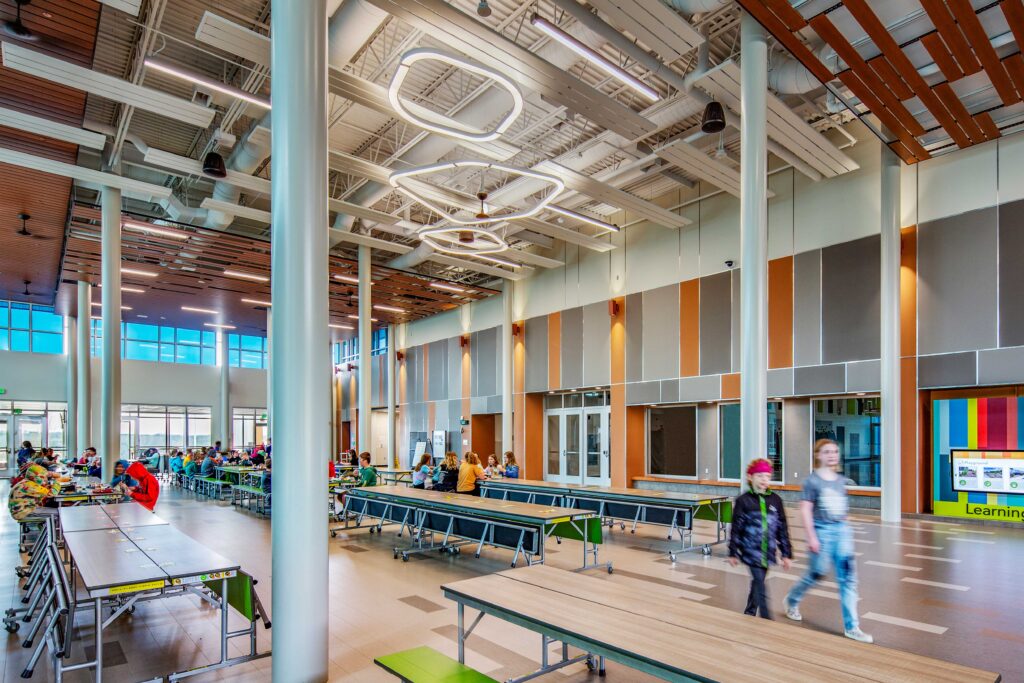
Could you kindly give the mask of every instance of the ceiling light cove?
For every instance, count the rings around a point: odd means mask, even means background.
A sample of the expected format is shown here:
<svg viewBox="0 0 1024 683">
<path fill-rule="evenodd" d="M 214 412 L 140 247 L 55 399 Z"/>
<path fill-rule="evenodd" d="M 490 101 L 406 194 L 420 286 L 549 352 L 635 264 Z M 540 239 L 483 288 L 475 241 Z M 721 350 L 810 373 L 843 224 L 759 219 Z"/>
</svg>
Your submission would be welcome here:
<svg viewBox="0 0 1024 683">
<path fill-rule="evenodd" d="M 214 315 L 219 315 L 219 311 L 214 310 L 188 306 L 181 306 L 181 311 L 200 313 Z"/>
<path fill-rule="evenodd" d="M 246 303 L 260 306 L 271 307 L 272 303 L 270 301 L 262 300 L 247 298 L 243 298 L 240 300 L 244 303 Z"/>
<path fill-rule="evenodd" d="M 403 118 L 418 127 L 450 137 L 475 142 L 486 142 L 496 140 L 511 126 L 523 110 L 524 100 L 516 84 L 501 73 L 465 58 L 430 48 L 419 48 L 408 51 L 402 56 L 389 87 L 388 98 L 395 111 Z M 512 107 L 491 131 L 478 131 L 446 115 L 410 102 L 401 96 L 401 87 L 415 63 L 426 60 L 440 62 L 478 75 L 491 80 L 508 92 L 512 100 Z"/>
<path fill-rule="evenodd" d="M 128 221 L 123 224 L 123 229 L 137 231 L 178 240 L 187 240 L 189 237 L 189 233 L 165 229 L 143 223 L 133 222 Z"/>
<path fill-rule="evenodd" d="M 227 277 L 237 278 L 251 280 L 261 282 L 269 282 L 270 278 L 262 275 L 232 270 L 224 270 L 223 275 Z"/>
<path fill-rule="evenodd" d="M 245 91 L 196 73 L 155 57 L 146 57 L 145 66 L 162 72 L 180 79 L 209 88 L 218 92 L 266 109 L 271 109 L 270 102 Z"/>
<path fill-rule="evenodd" d="M 212 323 L 206 322 L 204 326 L 213 328 L 229 330 L 236 329 L 236 326 L 232 325 Z"/>
<path fill-rule="evenodd" d="M 415 201 L 425 206 L 443 218 L 458 225 L 482 225 L 534 216 L 545 208 L 561 194 L 565 188 L 565 184 L 559 177 L 525 168 L 478 160 L 459 160 L 427 165 L 394 172 L 389 177 L 389 181 L 392 186 Z M 465 168 L 478 168 L 483 169 L 482 173 L 492 170 L 542 181 L 550 186 L 549 191 L 531 206 L 525 209 L 489 215 L 485 202 L 488 194 L 481 189 L 477 196 L 481 203 L 481 211 L 473 217 L 466 217 L 451 213 L 417 192 L 414 183 L 408 183 L 411 179 L 445 170 L 456 170 Z"/>
<path fill-rule="evenodd" d="M 433 228 L 421 231 L 418 235 L 421 240 L 440 252 L 459 255 L 476 255 L 501 252 L 508 249 L 508 245 L 502 237 L 483 228 L 467 226 L 445 227 Z"/>
<path fill-rule="evenodd" d="M 120 270 L 122 274 L 132 275 L 144 277 L 154 278 L 158 276 L 158 273 L 146 271 L 139 270 L 131 268 L 122 267 Z"/>
</svg>

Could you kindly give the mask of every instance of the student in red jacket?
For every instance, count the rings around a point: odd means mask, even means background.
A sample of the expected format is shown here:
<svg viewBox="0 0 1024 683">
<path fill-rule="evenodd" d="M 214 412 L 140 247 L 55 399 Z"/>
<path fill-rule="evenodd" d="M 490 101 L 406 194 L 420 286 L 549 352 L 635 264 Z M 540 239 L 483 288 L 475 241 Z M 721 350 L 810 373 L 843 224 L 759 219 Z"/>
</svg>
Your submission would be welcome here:
<svg viewBox="0 0 1024 683">
<path fill-rule="evenodd" d="M 136 480 L 138 484 L 130 493 L 131 498 L 152 512 L 159 496 L 159 484 L 156 478 L 146 468 L 139 460 L 130 465 L 127 472 L 129 476 Z"/>
</svg>

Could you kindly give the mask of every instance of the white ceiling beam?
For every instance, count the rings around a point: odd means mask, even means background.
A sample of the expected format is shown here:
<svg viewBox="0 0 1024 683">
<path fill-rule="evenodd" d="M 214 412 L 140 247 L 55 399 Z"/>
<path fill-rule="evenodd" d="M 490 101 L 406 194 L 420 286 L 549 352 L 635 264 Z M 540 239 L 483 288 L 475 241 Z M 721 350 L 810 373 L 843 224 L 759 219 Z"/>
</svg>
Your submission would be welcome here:
<svg viewBox="0 0 1024 683">
<path fill-rule="evenodd" d="M 214 118 L 214 110 L 152 88 L 137 85 L 126 80 L 98 72 L 7 42 L 2 42 L 3 66 L 99 96 L 202 128 L 208 127 Z"/>
<path fill-rule="evenodd" d="M 200 203 L 200 208 L 221 212 L 236 217 L 244 218 L 258 222 L 270 224 L 271 220 L 271 212 L 222 201 L 207 197 Z"/>
<path fill-rule="evenodd" d="M 606 17 L 610 23 L 619 29 L 627 31 L 642 43 L 659 55 L 665 63 L 671 63 L 706 41 L 702 35 L 678 13 L 662 2 L 645 0 L 589 0 L 589 4 Z"/>
<path fill-rule="evenodd" d="M 25 113 L 5 108 L 0 108 L 0 125 L 71 143 L 93 149 L 102 150 L 106 139 L 104 135 Z"/>
<path fill-rule="evenodd" d="M 112 8 L 117 9 L 132 16 L 138 16 L 140 11 L 142 0 L 99 0 L 100 3 Z"/>
<path fill-rule="evenodd" d="M 527 218 L 517 220 L 516 223 L 528 230 L 583 247 L 598 252 L 606 252 L 617 248 L 611 242 L 601 238 L 588 236 L 570 229 L 548 223 L 537 219 Z"/>
<path fill-rule="evenodd" d="M 270 67 L 271 49 L 271 42 L 270 38 L 242 26 L 232 21 L 207 10 L 203 15 L 196 29 L 195 38 L 199 41 L 262 66 Z"/>
<path fill-rule="evenodd" d="M 740 197 L 740 173 L 734 169 L 711 157 L 696 147 L 682 140 L 678 140 L 654 151 L 659 157 L 672 164 L 680 167 L 687 172 L 709 182 L 724 191 L 736 197 Z"/>
<path fill-rule="evenodd" d="M 155 201 L 172 196 L 172 192 L 170 188 L 78 166 L 13 150 L 0 148 L 0 162 L 65 177 L 71 178 L 88 187 L 101 190 L 104 186 L 119 188 L 125 195 L 145 201 Z"/>
<path fill-rule="evenodd" d="M 202 163 L 195 159 L 178 155 L 167 151 L 150 148 L 144 154 L 143 159 L 148 163 L 182 172 L 191 175 L 206 177 L 202 170 Z M 269 196 L 271 192 L 271 184 L 270 180 L 232 170 L 228 170 L 224 180 L 233 185 L 252 192 Z"/>
</svg>

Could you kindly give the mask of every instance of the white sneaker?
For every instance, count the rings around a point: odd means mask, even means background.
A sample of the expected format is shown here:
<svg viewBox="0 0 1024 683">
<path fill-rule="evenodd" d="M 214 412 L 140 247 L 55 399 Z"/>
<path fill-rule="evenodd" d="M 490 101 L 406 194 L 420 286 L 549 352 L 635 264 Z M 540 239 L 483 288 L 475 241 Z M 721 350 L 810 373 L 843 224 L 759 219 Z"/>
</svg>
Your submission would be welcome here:
<svg viewBox="0 0 1024 683">
<path fill-rule="evenodd" d="M 856 641 L 870 644 L 873 643 L 873 638 L 871 635 L 864 633 L 859 627 L 844 631 L 845 637 L 852 639 Z"/>
<path fill-rule="evenodd" d="M 802 616 L 797 606 L 788 606 L 786 612 L 786 617 L 793 621 L 802 622 Z"/>
</svg>

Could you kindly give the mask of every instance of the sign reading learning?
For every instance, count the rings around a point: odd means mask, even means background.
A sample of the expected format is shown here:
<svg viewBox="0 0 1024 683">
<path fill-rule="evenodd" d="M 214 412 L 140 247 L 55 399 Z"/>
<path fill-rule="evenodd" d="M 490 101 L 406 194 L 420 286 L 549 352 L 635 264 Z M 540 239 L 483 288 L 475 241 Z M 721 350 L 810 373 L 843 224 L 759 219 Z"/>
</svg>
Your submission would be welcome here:
<svg viewBox="0 0 1024 683">
<path fill-rule="evenodd" d="M 933 401 L 932 422 L 933 479 L 933 511 L 937 515 L 1024 523 L 1024 418 L 1024 397 L 1005 396 L 986 398 L 941 399 Z"/>
</svg>

